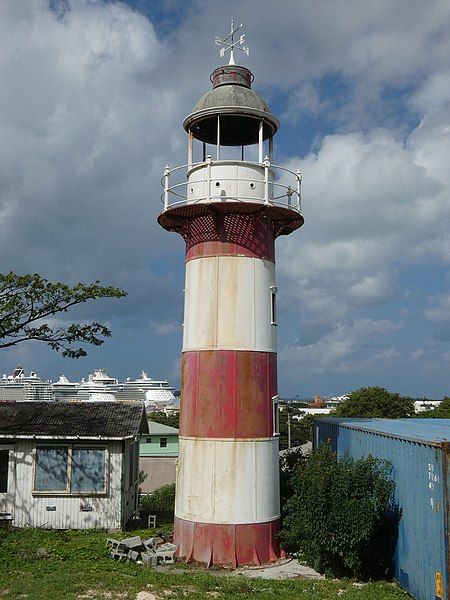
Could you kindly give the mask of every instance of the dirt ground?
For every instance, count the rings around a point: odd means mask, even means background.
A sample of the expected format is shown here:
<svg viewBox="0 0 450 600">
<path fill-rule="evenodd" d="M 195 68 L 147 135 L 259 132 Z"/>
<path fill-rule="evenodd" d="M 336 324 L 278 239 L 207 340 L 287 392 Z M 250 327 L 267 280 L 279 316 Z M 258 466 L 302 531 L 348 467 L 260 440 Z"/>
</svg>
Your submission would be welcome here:
<svg viewBox="0 0 450 600">
<path fill-rule="evenodd" d="M 284 559 L 280 559 L 277 563 L 260 567 L 239 567 L 234 570 L 230 568 L 212 568 L 210 572 L 217 575 L 234 576 L 238 576 L 242 575 L 247 577 L 254 578 L 279 580 L 296 579 L 324 579 L 324 576 L 320 574 L 313 569 L 305 565 L 300 564 L 296 559 L 288 558 Z M 177 565 L 164 566 L 160 564 L 153 569 L 160 572 L 183 573 L 188 573 L 196 569 L 204 570 L 204 566 L 184 568 L 179 562 Z"/>
<path fill-rule="evenodd" d="M 244 575 L 251 578 L 274 579 L 295 579 L 299 578 L 304 579 L 324 579 L 324 576 L 320 574 L 313 569 L 305 565 L 300 564 L 297 560 L 292 558 L 280 560 L 275 564 L 267 566 L 261 567 L 239 568 L 231 572 L 233 575 Z"/>
</svg>

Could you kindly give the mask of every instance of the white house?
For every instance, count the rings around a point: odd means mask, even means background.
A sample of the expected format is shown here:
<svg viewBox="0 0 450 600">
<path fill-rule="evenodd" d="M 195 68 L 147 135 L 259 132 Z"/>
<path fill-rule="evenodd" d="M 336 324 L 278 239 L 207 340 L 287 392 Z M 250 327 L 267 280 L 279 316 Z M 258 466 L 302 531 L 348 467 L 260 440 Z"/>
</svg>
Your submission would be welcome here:
<svg viewBox="0 0 450 600">
<path fill-rule="evenodd" d="M 60 529 L 88 529 L 93 528 L 116 529 L 123 527 L 135 512 L 138 496 L 138 467 L 140 435 L 149 432 L 142 403 L 70 403 L 22 402 L 0 404 L 0 520 L 10 520 L 15 527 L 44 527 Z"/>
</svg>

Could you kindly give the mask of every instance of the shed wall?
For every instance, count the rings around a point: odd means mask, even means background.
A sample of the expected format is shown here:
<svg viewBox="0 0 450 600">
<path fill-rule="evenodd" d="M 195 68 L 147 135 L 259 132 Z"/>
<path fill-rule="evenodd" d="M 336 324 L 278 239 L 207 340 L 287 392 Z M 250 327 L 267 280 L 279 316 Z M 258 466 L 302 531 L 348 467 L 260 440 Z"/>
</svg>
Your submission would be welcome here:
<svg viewBox="0 0 450 600">
<path fill-rule="evenodd" d="M 139 453 L 139 441 L 127 440 L 124 444 L 123 474 L 122 479 L 123 488 L 122 507 L 122 524 L 126 524 L 133 515 L 137 508 L 138 496 Z"/>
<path fill-rule="evenodd" d="M 41 495 L 33 495 L 33 441 L 16 441 L 14 450 L 15 462 L 15 479 L 14 526 L 19 527 L 44 527 L 62 529 L 121 528 L 121 479 L 122 473 L 121 442 L 110 442 L 107 446 L 109 450 L 108 470 L 109 474 L 108 494 L 103 496 Z M 87 507 L 93 507 L 90 511 L 82 510 L 82 506 Z M 55 507 L 55 510 L 47 510 L 47 507 Z"/>
</svg>

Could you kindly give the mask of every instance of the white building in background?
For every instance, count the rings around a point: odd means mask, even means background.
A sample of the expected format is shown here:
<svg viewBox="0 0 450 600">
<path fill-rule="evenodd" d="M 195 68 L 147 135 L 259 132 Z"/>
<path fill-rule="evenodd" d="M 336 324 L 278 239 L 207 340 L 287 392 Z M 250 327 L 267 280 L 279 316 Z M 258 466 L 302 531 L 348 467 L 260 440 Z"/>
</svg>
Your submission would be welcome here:
<svg viewBox="0 0 450 600">
<path fill-rule="evenodd" d="M 441 404 L 442 400 L 419 400 L 414 402 L 415 413 L 425 412 L 434 410 L 436 408 Z"/>
<path fill-rule="evenodd" d="M 33 370 L 27 377 L 23 368 L 18 365 L 11 375 L 3 374 L 0 384 L 0 402 L 44 401 L 53 401 L 53 396 L 51 382 L 42 380 Z"/>
<path fill-rule="evenodd" d="M 327 415 L 333 412 L 334 409 L 330 408 L 300 408 L 298 414 L 292 415 L 292 419 L 297 420 L 301 420 L 307 415 L 319 416 L 322 415 Z"/>
<path fill-rule="evenodd" d="M 341 403 L 345 401 L 349 398 L 349 394 L 345 394 L 340 396 L 336 396 L 324 397 L 323 399 L 326 405 L 326 407 L 332 409 L 337 408 L 337 406 Z"/>
</svg>

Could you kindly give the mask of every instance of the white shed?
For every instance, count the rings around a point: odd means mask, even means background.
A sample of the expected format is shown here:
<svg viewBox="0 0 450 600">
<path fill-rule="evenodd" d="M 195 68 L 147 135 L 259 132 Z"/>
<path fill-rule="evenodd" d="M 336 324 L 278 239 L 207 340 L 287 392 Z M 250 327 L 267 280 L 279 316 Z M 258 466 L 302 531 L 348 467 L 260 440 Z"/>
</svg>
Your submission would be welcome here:
<svg viewBox="0 0 450 600">
<path fill-rule="evenodd" d="M 0 404 L 0 520 L 10 520 L 15 527 L 44 527 L 60 529 L 118 529 L 124 526 L 136 510 L 138 494 L 139 437 L 149 431 L 142 403 L 71 403 L 23 402 L 16 403 Z"/>
</svg>

